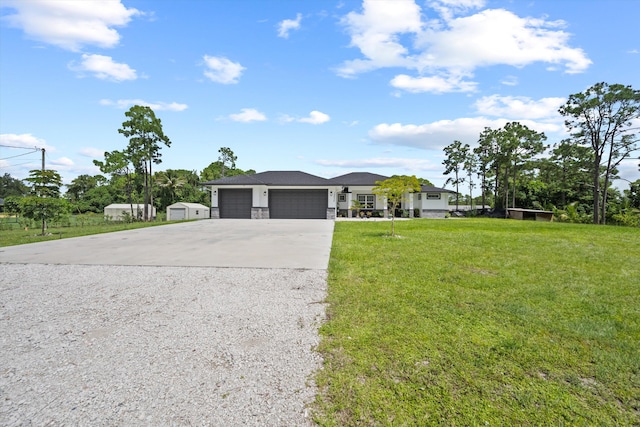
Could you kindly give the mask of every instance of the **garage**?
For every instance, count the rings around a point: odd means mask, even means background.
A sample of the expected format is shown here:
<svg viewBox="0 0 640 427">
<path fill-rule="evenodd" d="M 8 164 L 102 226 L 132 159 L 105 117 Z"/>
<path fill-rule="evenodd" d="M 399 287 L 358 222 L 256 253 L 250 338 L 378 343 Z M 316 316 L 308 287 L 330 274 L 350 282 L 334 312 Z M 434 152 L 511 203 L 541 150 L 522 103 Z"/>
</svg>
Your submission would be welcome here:
<svg viewBox="0 0 640 427">
<path fill-rule="evenodd" d="M 167 221 L 200 219 L 205 219 L 210 217 L 208 207 L 198 203 L 184 202 L 177 202 L 167 207 Z"/>
<path fill-rule="evenodd" d="M 269 190 L 269 217 L 275 219 L 327 219 L 328 195 L 328 189 L 285 189 L 273 190 Z"/>
<path fill-rule="evenodd" d="M 171 221 L 180 220 L 185 220 L 186 218 L 186 209 L 184 208 L 171 208 L 169 209 L 169 213 L 167 216 L 167 220 Z"/>
<path fill-rule="evenodd" d="M 219 197 L 220 218 L 234 218 L 249 219 L 251 218 L 252 198 L 252 189 L 220 189 L 218 199 Z"/>
</svg>

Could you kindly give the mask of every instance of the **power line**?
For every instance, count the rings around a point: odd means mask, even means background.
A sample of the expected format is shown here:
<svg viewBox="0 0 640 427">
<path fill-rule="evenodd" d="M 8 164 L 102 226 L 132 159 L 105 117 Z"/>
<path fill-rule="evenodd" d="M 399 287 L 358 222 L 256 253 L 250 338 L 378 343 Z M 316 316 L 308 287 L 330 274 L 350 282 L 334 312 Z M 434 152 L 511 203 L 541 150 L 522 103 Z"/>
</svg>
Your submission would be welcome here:
<svg viewBox="0 0 640 427">
<path fill-rule="evenodd" d="M 18 155 L 2 158 L 0 158 L 0 160 L 5 160 L 18 157 L 29 155 L 39 150 L 35 150 L 28 153 L 18 154 Z"/>
<path fill-rule="evenodd" d="M 25 147 L 8 145 L 4 144 L 0 144 L 0 147 L 13 148 L 18 149 L 22 149 L 36 151 L 40 151 L 41 149 L 42 148 L 34 147 Z"/>
</svg>

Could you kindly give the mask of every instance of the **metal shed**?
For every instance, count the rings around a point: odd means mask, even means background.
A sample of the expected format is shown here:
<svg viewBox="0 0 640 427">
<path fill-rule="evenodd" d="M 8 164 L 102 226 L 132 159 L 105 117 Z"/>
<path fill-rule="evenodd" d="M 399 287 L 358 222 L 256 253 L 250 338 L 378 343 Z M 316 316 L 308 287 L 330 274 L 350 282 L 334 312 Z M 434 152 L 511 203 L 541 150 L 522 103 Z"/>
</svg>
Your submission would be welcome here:
<svg viewBox="0 0 640 427">
<path fill-rule="evenodd" d="M 126 204 L 110 204 L 104 208 L 104 216 L 109 218 L 115 221 L 119 221 L 124 219 L 126 215 L 132 215 L 132 206 L 133 208 L 133 217 L 138 219 L 142 219 L 144 210 L 144 204 L 133 204 L 133 205 L 124 203 Z M 156 208 L 149 206 L 148 208 L 150 213 L 149 218 L 156 218 Z"/>
<path fill-rule="evenodd" d="M 208 207 L 198 203 L 178 202 L 167 207 L 167 221 L 198 219 L 206 219 L 210 218 L 210 211 Z"/>
</svg>

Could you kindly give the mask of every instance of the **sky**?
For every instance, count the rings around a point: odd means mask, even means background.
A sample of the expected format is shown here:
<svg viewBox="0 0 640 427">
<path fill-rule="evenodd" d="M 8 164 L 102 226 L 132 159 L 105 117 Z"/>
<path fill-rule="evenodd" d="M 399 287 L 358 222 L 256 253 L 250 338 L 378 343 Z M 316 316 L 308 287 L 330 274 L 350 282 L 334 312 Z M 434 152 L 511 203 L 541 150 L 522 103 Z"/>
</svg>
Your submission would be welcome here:
<svg viewBox="0 0 640 427">
<path fill-rule="evenodd" d="M 383 175 L 406 174 L 428 179 L 438 187 L 445 184 L 443 147 L 457 140 L 476 147 L 479 134 L 486 127 L 497 129 L 514 120 L 546 135 L 551 146 L 568 136 L 558 109 L 569 97 L 599 82 L 620 83 L 640 90 L 640 0 L 369 0 L 359 1 L 337 0 L 160 0 L 1 0 L 0 9 L 0 172 L 22 179 L 41 165 L 41 149 L 45 149 L 46 168 L 58 170 L 66 184 L 80 174 L 100 174 L 92 160 L 103 160 L 105 151 L 123 150 L 129 142 L 119 132 L 128 109 L 135 104 L 152 107 L 172 145 L 162 148 L 162 162 L 154 170 L 181 169 L 200 171 L 217 159 L 221 146 L 233 149 L 239 169 L 270 170 L 298 170 L 327 178 L 362 170 Z M 633 181 L 639 178 L 637 153 L 618 167 L 622 178 Z M 629 187 L 623 179 L 615 183 L 621 190 Z"/>
</svg>

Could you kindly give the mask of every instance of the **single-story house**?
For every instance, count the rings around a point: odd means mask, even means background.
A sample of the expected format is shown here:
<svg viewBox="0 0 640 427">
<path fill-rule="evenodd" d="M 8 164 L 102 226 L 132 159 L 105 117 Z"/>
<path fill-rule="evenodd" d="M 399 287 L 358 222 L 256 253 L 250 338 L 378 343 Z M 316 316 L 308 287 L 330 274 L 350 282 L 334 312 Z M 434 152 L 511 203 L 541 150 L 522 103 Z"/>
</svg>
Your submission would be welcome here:
<svg viewBox="0 0 640 427">
<path fill-rule="evenodd" d="M 127 215 L 132 215 L 132 207 L 133 209 L 133 217 L 139 219 L 143 219 L 144 208 L 144 204 L 134 204 L 132 205 L 127 203 L 125 204 L 110 204 L 104 208 L 104 215 L 105 217 L 115 221 L 120 221 L 125 219 Z M 151 214 L 147 216 L 151 218 L 156 218 L 156 208 L 149 205 L 148 208 L 148 212 Z"/>
<path fill-rule="evenodd" d="M 441 218 L 445 217 L 449 210 L 449 195 L 457 193 L 454 191 L 432 186 L 422 185 L 420 193 L 413 194 L 413 205 L 410 209 L 417 209 L 420 217 L 427 218 Z"/>
<path fill-rule="evenodd" d="M 373 194 L 372 189 L 378 181 L 386 180 L 390 177 L 366 172 L 355 172 L 329 179 L 323 178 L 299 171 L 269 171 L 248 175 L 239 175 L 201 183 L 211 189 L 211 218 L 284 219 L 335 219 L 338 215 L 342 216 L 353 215 L 354 200 L 358 202 L 359 211 L 367 215 L 388 217 L 388 203 L 384 199 Z M 422 186 L 421 191 L 406 198 L 401 208 L 409 212 L 409 216 L 413 217 L 417 208 L 420 217 L 444 217 L 448 209 L 448 196 L 453 191 L 434 187 Z"/>
<path fill-rule="evenodd" d="M 197 203 L 177 202 L 167 207 L 167 215 L 166 217 L 168 221 L 178 220 L 201 219 L 210 218 L 210 211 L 208 207 Z"/>
</svg>

